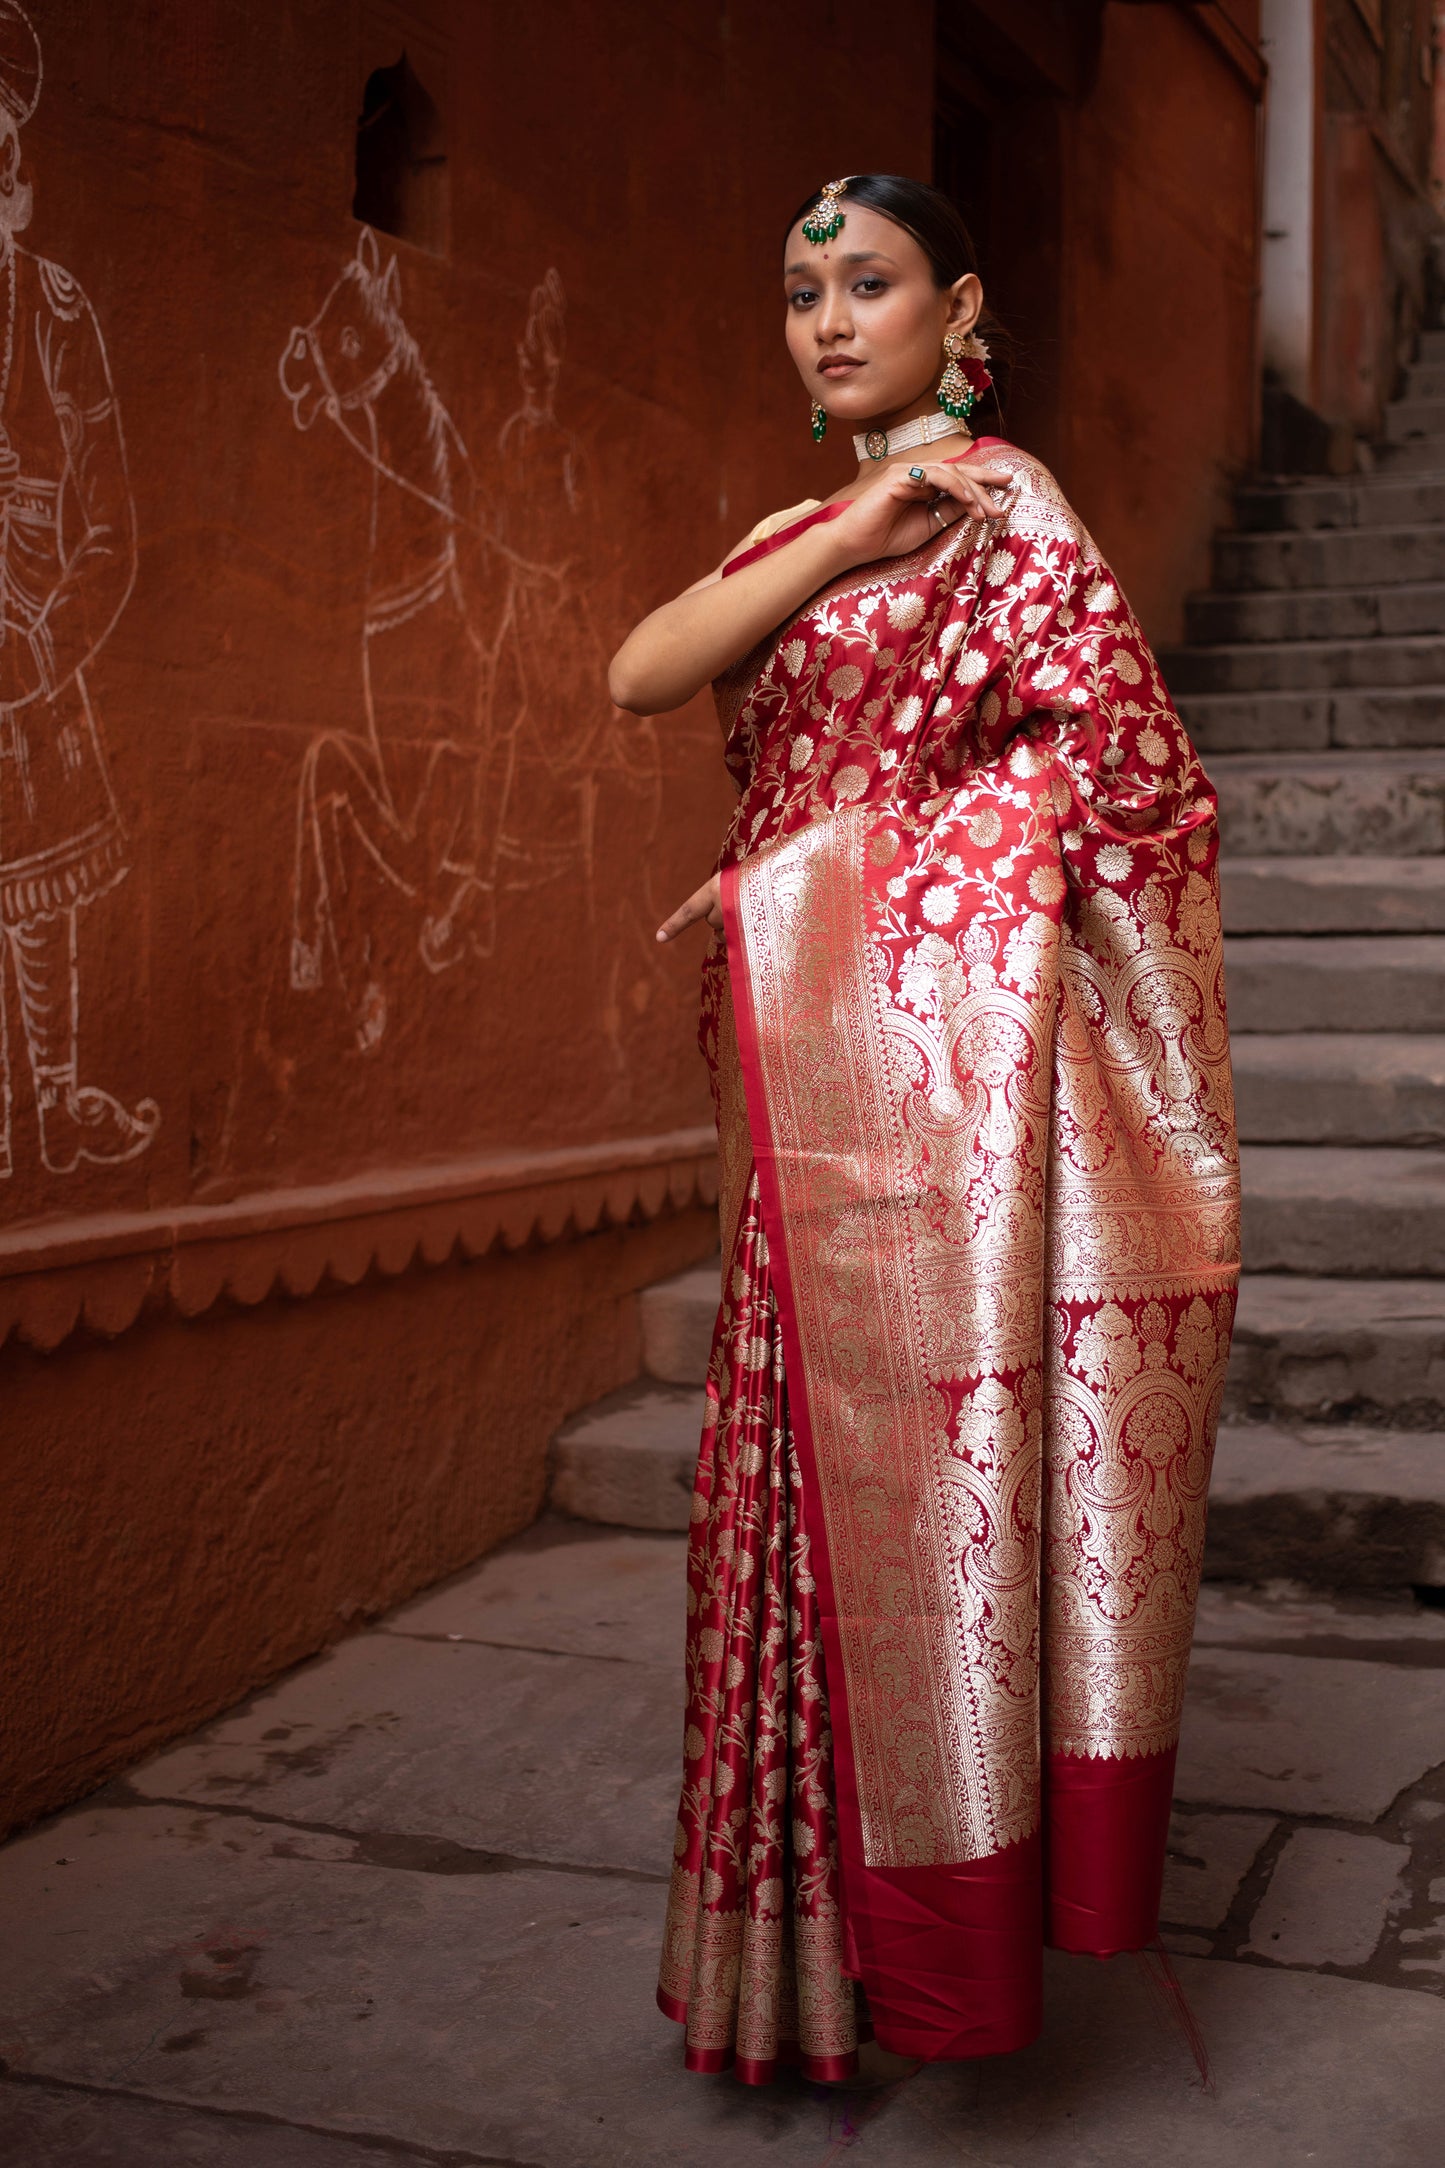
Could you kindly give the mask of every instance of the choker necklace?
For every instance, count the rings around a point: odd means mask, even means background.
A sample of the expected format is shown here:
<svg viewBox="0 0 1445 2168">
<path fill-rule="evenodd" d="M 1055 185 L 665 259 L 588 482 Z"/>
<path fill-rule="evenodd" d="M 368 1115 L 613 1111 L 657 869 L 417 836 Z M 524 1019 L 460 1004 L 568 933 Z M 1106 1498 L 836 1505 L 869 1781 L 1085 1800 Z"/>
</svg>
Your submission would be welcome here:
<svg viewBox="0 0 1445 2168">
<path fill-rule="evenodd" d="M 932 410 L 891 431 L 873 430 L 853 436 L 854 450 L 860 462 L 866 457 L 876 462 L 885 459 L 891 454 L 946 437 L 967 434 L 957 419 L 940 410 Z"/>
</svg>

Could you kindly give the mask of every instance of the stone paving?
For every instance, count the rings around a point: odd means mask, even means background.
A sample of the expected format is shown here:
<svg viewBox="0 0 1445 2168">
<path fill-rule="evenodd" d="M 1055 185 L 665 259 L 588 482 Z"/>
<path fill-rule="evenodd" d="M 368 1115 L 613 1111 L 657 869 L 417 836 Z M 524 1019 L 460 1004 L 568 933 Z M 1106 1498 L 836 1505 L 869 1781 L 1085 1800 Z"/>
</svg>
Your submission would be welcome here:
<svg viewBox="0 0 1445 2168">
<path fill-rule="evenodd" d="M 553 1515 L 512 1546 L 292 1673 L 274 1688 L 0 1851 L 6 1961 L 0 1973 L 0 2159 L 7 2168 L 386 2168 L 409 2162 L 485 2168 L 793 2168 L 1057 2165 L 1386 2168 L 1438 2161 L 1445 2118 L 1445 1611 L 1415 1601 L 1214 1585 L 1203 1599 L 1166 1896 L 1167 1936 L 1213 2061 L 1211 2094 L 1134 1960 L 1049 1959 L 1046 2034 L 1020 2057 L 931 2069 L 884 2096 L 833 2093 L 789 2077 L 765 2092 L 683 2073 L 678 2036 L 651 2001 L 679 1763 L 683 1539 L 589 1528 Z"/>
</svg>

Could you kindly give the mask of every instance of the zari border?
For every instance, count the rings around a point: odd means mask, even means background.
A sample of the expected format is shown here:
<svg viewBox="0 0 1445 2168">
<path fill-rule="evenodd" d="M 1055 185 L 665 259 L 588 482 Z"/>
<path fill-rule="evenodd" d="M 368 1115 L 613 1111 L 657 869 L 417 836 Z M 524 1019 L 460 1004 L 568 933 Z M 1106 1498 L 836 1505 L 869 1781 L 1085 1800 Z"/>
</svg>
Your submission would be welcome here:
<svg viewBox="0 0 1445 2168">
<path fill-rule="evenodd" d="M 921 1412 L 929 1395 L 910 1319 L 899 1310 L 912 1279 L 906 1237 L 895 1213 L 870 1209 L 867 1200 L 893 1188 L 893 1140 L 876 1134 L 887 1091 L 877 1071 L 880 1036 L 860 908 L 865 813 L 820 822 L 793 843 L 808 854 L 810 939 L 827 958 L 829 1018 L 821 1036 L 840 1056 L 817 1096 L 847 1093 L 853 1150 L 841 1159 L 818 1150 L 810 1176 L 797 1163 L 802 1142 L 819 1145 L 812 1108 L 794 1103 L 785 1077 L 768 1077 L 767 1045 L 798 1044 L 803 1019 L 757 1013 L 788 937 L 778 922 L 776 889 L 766 870 L 744 895 L 742 872 L 731 868 L 723 881 L 739 1042 L 771 1258 L 784 1260 L 778 1287 L 790 1397 L 807 1490 L 826 1526 L 808 1530 L 826 1554 L 825 1642 L 832 1657 L 841 1788 L 856 1797 L 863 1864 L 896 1867 L 989 1855 L 1001 1844 L 982 1779 L 983 1747 L 969 1672 L 949 1630 L 950 1604 L 929 1562 L 944 1556 L 938 1493 Z M 805 1358 L 796 1243 L 800 1222 L 815 1216 L 837 1226 L 866 1212 L 868 1237 L 848 1245 L 851 1267 L 866 1266 L 869 1286 L 852 1290 L 857 1305 L 882 1322 L 868 1342 L 872 1373 L 861 1390 L 889 1435 L 864 1487 L 849 1453 L 862 1403 L 856 1386 L 843 1407 L 818 1400 L 810 1382 L 829 1332 L 820 1311 L 826 1268 L 816 1259 L 808 1292 L 809 1337 L 818 1344 L 811 1363 Z M 889 1519 L 905 1545 L 886 1604 L 879 1600 L 879 1531 L 870 1517 L 880 1483 L 893 1486 Z M 794 1164 L 786 1209 L 779 1165 L 779 1120 Z M 879 1708 L 879 1678 L 889 1679 L 888 1707 Z M 814 1247 L 832 1248 L 819 1224 Z M 836 1704 L 846 1702 L 846 1723 L 839 1726 Z M 861 1635 L 869 1643 L 861 1674 Z"/>
</svg>

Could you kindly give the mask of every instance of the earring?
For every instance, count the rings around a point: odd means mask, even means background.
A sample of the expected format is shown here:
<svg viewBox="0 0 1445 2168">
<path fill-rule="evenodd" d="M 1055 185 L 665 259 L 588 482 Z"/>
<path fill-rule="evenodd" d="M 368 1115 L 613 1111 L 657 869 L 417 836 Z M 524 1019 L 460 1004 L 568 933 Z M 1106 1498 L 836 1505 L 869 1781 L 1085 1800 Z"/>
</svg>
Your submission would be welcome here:
<svg viewBox="0 0 1445 2168">
<path fill-rule="evenodd" d="M 827 413 L 822 404 L 815 399 L 811 405 L 811 431 L 815 443 L 821 443 L 825 437 L 827 425 Z"/>
<path fill-rule="evenodd" d="M 977 335 L 949 332 L 944 339 L 945 364 L 936 393 L 938 406 L 952 418 L 967 424 L 976 400 L 993 382 L 987 363 L 989 350 Z"/>
</svg>

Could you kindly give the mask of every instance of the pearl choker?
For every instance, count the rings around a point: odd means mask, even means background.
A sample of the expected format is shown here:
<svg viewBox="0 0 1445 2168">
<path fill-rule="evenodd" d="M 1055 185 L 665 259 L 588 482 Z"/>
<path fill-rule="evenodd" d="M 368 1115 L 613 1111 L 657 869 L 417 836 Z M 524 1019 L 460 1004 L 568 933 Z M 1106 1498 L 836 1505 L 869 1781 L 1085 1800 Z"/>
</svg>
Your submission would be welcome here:
<svg viewBox="0 0 1445 2168">
<path fill-rule="evenodd" d="M 879 462 L 892 454 L 950 436 L 968 434 L 957 419 L 935 408 L 889 432 L 875 430 L 853 435 L 853 447 L 860 462 L 865 458 Z"/>
</svg>

